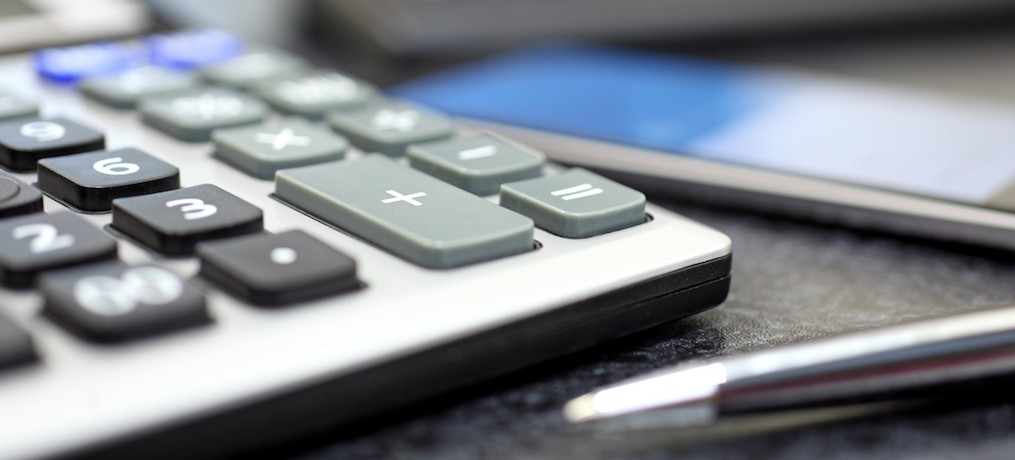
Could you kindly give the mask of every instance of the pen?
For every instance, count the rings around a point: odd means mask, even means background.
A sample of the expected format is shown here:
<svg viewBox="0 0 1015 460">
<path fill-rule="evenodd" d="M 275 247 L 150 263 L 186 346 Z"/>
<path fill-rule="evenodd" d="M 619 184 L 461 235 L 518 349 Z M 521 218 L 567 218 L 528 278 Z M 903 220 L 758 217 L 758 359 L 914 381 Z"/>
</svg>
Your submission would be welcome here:
<svg viewBox="0 0 1015 460">
<path fill-rule="evenodd" d="M 697 364 L 690 363 L 658 371 L 594 391 L 569 401 L 564 407 L 564 415 L 569 421 L 578 422 L 666 410 L 681 424 L 700 425 L 713 423 L 720 414 L 773 410 L 822 405 L 902 395 L 1015 371 L 1015 310 L 1015 306 L 911 322 Z"/>
</svg>

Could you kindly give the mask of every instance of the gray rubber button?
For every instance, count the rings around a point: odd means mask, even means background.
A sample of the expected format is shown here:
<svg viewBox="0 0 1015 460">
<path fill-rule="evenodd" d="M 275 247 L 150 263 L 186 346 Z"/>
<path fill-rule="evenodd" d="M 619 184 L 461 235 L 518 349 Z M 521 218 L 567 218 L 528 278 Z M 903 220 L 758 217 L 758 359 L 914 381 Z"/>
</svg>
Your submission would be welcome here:
<svg viewBox="0 0 1015 460">
<path fill-rule="evenodd" d="M 272 179 L 276 171 L 280 169 L 296 167 L 343 159 L 349 144 L 345 138 L 303 120 L 295 118 L 281 121 L 259 125 L 218 130 L 213 133 L 212 138 L 216 147 L 215 156 L 221 160 L 253 176 L 264 179 Z"/>
<path fill-rule="evenodd" d="M 373 86 L 337 72 L 329 71 L 317 71 L 284 78 L 274 79 L 258 85 L 257 93 L 277 110 L 285 114 L 296 115 L 315 120 L 321 120 L 327 110 L 340 110 L 364 107 L 370 99 L 377 97 L 377 91 Z"/>
<path fill-rule="evenodd" d="M 266 105 L 258 100 L 237 91 L 223 88 L 205 87 L 173 93 L 169 95 L 147 97 L 140 100 L 139 108 L 144 122 L 176 138 L 187 141 L 199 142 L 209 140 L 213 130 L 223 128 L 254 124 L 264 119 L 268 112 Z"/>
<path fill-rule="evenodd" d="M 334 130 L 347 137 L 357 147 L 366 152 L 377 152 L 392 156 L 401 156 L 405 154 L 406 148 L 409 144 L 439 140 L 450 137 L 455 129 L 451 120 L 444 116 L 417 106 L 402 102 L 386 100 L 376 100 L 363 108 L 343 111 L 331 111 L 328 116 L 328 122 Z"/>
<path fill-rule="evenodd" d="M 194 75 L 188 73 L 170 70 L 162 67 L 151 66 L 130 70 L 114 76 L 105 76 L 90 78 L 82 82 L 79 87 L 84 94 L 102 103 L 116 108 L 129 109 L 134 108 L 141 97 L 164 94 L 189 88 L 196 86 L 198 81 Z"/>
<path fill-rule="evenodd" d="M 645 196 L 640 192 L 585 170 L 579 168 L 569 170 L 559 175 L 506 184 L 501 187 L 500 205 L 530 217 L 535 221 L 537 226 L 558 235 L 570 238 L 580 238 L 589 237 L 637 225 L 645 221 Z"/>
<path fill-rule="evenodd" d="M 276 177 L 276 196 L 298 208 L 334 226 L 339 227 L 413 262 L 427 267 L 448 268 L 530 251 L 533 247 L 533 223 L 530 219 L 499 207 L 483 199 L 379 155 L 370 155 L 361 159 L 279 171 Z"/>
<path fill-rule="evenodd" d="M 540 177 L 545 159 L 543 154 L 490 133 L 484 133 L 474 136 L 408 146 L 408 160 L 412 167 L 470 192 L 482 195 L 495 194 L 499 189 L 501 184 L 533 178 Z"/>
<path fill-rule="evenodd" d="M 241 89 L 250 89 L 270 79 L 288 76 L 303 70 L 308 66 L 303 59 L 295 55 L 279 51 L 267 49 L 250 50 L 251 51 L 222 63 L 205 67 L 199 71 L 201 76 L 209 82 Z"/>
</svg>

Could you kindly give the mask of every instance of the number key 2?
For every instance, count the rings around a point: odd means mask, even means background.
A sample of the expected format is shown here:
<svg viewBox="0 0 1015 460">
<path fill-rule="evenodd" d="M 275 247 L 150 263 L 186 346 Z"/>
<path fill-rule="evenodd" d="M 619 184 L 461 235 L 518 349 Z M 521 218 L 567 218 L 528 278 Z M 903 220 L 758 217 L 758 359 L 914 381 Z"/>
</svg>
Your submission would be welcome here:
<svg viewBox="0 0 1015 460">
<path fill-rule="evenodd" d="M 126 235 L 158 252 L 169 255 L 191 255 L 198 242 L 255 233 L 263 231 L 263 216 L 260 209 L 214 185 L 204 184 L 181 189 L 135 197 L 117 199 L 113 201 L 112 226 Z"/>
<path fill-rule="evenodd" d="M 115 257 L 117 253 L 115 239 L 82 218 L 69 212 L 61 212 L 53 214 L 39 214 L 5 220 L 0 226 L 0 282 L 10 287 L 21 288 L 30 287 L 36 276 L 41 271 L 96 261 Z"/>
<path fill-rule="evenodd" d="M 137 149 L 126 148 L 117 150 L 80 154 L 63 157 L 39 160 L 38 186 L 51 196 L 84 211 L 110 211 L 112 199 L 154 193 L 180 188 L 179 169 Z"/>
</svg>

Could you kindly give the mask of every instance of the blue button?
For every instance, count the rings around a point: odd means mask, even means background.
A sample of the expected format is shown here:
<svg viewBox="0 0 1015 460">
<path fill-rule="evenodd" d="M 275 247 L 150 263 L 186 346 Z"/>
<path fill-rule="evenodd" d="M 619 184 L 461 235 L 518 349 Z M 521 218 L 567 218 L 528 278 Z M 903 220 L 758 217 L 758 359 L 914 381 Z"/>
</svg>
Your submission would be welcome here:
<svg viewBox="0 0 1015 460">
<path fill-rule="evenodd" d="M 92 44 L 60 48 L 54 48 L 37 51 L 34 55 L 36 70 L 41 77 L 60 83 L 73 83 L 82 78 L 121 72 L 138 64 L 139 57 L 131 48 L 124 44 L 113 42 L 105 42 Z"/>
<path fill-rule="evenodd" d="M 151 62 L 166 67 L 181 69 L 187 69 L 221 62 L 237 56 L 243 51 L 243 43 L 237 38 L 227 33 L 215 30 L 195 30 L 147 37 L 145 41 Z"/>
</svg>

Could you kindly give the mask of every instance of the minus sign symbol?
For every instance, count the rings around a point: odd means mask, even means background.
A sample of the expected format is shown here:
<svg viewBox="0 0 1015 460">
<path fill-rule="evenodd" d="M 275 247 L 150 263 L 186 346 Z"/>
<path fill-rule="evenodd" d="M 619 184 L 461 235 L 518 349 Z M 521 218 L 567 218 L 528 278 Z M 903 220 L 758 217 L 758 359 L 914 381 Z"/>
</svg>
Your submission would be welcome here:
<svg viewBox="0 0 1015 460">
<path fill-rule="evenodd" d="M 497 148 L 491 145 L 484 146 L 460 151 L 457 156 L 461 160 L 465 160 L 465 161 L 488 157 L 496 154 Z"/>
</svg>

